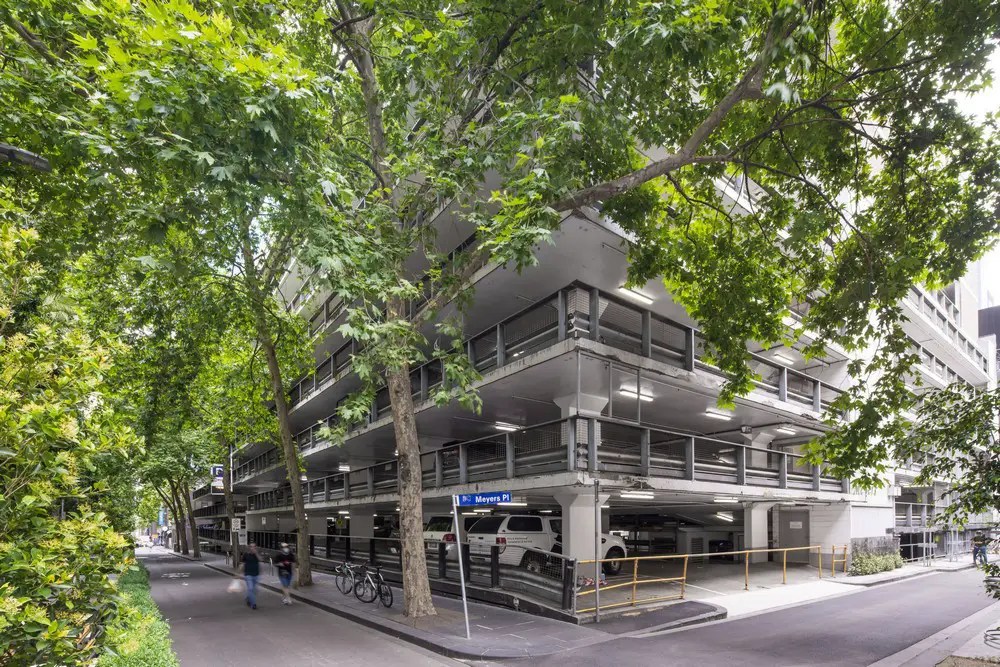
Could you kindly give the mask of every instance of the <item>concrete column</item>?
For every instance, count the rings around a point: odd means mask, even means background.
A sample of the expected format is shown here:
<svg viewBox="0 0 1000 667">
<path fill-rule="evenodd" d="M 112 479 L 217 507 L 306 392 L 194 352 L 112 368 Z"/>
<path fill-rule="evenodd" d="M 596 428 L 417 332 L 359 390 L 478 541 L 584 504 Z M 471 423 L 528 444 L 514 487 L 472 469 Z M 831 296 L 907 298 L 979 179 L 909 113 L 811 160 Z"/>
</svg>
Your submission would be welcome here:
<svg viewBox="0 0 1000 667">
<path fill-rule="evenodd" d="M 764 549 L 768 547 L 768 527 L 769 511 L 774 503 L 744 503 L 744 543 L 746 549 Z M 768 562 L 768 553 L 755 553 L 750 555 L 750 563 Z"/>
<path fill-rule="evenodd" d="M 851 506 L 847 503 L 839 503 L 834 505 L 824 506 L 815 506 L 810 509 L 810 543 L 822 547 L 824 568 L 829 572 L 831 553 L 831 547 L 849 545 L 851 540 Z M 810 563 L 814 565 L 818 564 L 818 557 L 813 551 L 810 555 Z"/>
<path fill-rule="evenodd" d="M 318 511 L 307 515 L 308 534 L 313 535 L 327 535 L 327 526 L 326 511 Z M 291 524 L 294 524 L 293 519 Z"/>
<path fill-rule="evenodd" d="M 743 444 L 761 452 L 748 450 L 747 465 L 754 468 L 768 468 L 767 459 L 769 447 L 775 436 L 769 433 L 757 433 L 755 434 L 743 435 L 744 442 Z"/>
<path fill-rule="evenodd" d="M 594 559 L 596 525 L 593 490 L 576 492 L 568 490 L 552 496 L 562 507 L 562 543 L 563 553 L 569 557 L 579 560 Z M 601 505 L 606 503 L 610 495 L 602 493 L 598 497 Z M 608 510 L 601 510 L 602 523 Z"/>
<path fill-rule="evenodd" d="M 349 523 L 349 533 L 352 538 L 369 538 L 374 537 L 374 509 L 370 507 L 353 507 L 350 512 Z"/>
<path fill-rule="evenodd" d="M 562 418 L 567 418 L 575 416 L 584 417 L 599 417 L 609 400 L 608 396 L 585 394 L 579 394 L 579 406 L 577 402 L 577 394 L 572 394 L 556 398 L 552 400 L 560 409 Z M 589 430 L 580 421 L 580 426 L 577 430 L 577 441 L 578 463 L 582 465 L 586 460 L 586 453 L 589 449 L 590 439 Z M 565 445 L 568 440 L 568 428 L 572 428 L 571 423 L 562 428 L 561 442 Z M 594 438 L 596 443 L 600 443 L 601 423 L 597 422 L 594 429 Z"/>
</svg>

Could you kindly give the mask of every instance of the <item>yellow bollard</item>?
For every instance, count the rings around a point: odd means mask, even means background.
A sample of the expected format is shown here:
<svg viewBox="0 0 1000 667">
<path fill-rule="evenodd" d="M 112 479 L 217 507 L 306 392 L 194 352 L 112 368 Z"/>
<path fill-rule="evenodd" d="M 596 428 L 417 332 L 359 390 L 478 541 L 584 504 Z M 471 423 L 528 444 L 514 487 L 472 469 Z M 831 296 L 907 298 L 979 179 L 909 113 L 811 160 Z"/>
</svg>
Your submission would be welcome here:
<svg viewBox="0 0 1000 667">
<path fill-rule="evenodd" d="M 634 607 L 636 603 L 637 574 L 638 566 L 638 557 L 632 562 L 634 563 L 633 576 L 632 599 L 632 606 Z"/>
<path fill-rule="evenodd" d="M 823 579 L 823 569 L 822 554 L 822 550 L 821 546 L 817 546 L 818 556 L 818 565 L 819 579 Z"/>
<path fill-rule="evenodd" d="M 684 558 L 683 575 L 681 586 L 681 599 L 684 599 L 686 582 L 686 575 L 688 567 L 689 554 L 685 554 Z"/>
<path fill-rule="evenodd" d="M 744 552 L 745 564 L 745 591 L 748 591 L 748 587 L 749 573 L 748 574 L 749 566 L 749 552 Z"/>
<path fill-rule="evenodd" d="M 835 578 L 836 554 L 836 545 L 832 545 L 831 550 L 831 578 Z"/>
<path fill-rule="evenodd" d="M 787 584 L 787 550 L 783 550 L 783 584 Z"/>
</svg>

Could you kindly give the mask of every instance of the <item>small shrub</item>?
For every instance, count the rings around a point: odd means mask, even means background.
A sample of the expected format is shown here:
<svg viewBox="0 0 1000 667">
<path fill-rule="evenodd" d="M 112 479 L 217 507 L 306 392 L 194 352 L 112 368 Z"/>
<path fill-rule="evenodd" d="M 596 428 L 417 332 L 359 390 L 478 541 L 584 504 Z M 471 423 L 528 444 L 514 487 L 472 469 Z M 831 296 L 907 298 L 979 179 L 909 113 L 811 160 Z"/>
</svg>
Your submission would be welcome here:
<svg viewBox="0 0 1000 667">
<path fill-rule="evenodd" d="M 148 581 L 148 573 L 143 566 L 137 565 L 118 578 L 118 587 L 121 598 L 118 618 L 107 627 L 106 653 L 102 655 L 97 667 L 178 667 L 178 661 L 171 647 L 168 625 L 162 618 L 156 605 L 151 596 Z"/>
<path fill-rule="evenodd" d="M 892 554 L 868 553 L 858 553 L 853 556 L 850 571 L 851 576 L 861 576 L 874 574 L 885 571 L 890 571 L 903 566 L 903 562 L 902 558 L 898 553 Z"/>
</svg>

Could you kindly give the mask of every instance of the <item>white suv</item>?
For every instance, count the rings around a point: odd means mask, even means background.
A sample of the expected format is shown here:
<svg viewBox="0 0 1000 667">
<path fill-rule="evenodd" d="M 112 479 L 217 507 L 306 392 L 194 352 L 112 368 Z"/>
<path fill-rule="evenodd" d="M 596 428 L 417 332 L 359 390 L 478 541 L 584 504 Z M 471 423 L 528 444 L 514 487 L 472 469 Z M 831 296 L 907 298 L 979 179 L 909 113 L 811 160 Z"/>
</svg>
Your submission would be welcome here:
<svg viewBox="0 0 1000 667">
<path fill-rule="evenodd" d="M 470 545 L 470 554 L 475 557 L 489 557 L 493 545 L 500 545 L 500 564 L 526 567 L 535 570 L 544 562 L 544 555 L 537 552 L 546 552 L 558 554 L 562 552 L 561 519 L 528 515 L 510 515 L 506 516 L 489 516 L 480 519 L 469 528 L 467 537 Z M 619 574 L 623 566 L 622 559 L 626 557 L 627 551 L 624 541 L 617 536 L 602 534 L 602 559 L 609 559 L 603 565 L 604 572 L 610 575 Z"/>
</svg>

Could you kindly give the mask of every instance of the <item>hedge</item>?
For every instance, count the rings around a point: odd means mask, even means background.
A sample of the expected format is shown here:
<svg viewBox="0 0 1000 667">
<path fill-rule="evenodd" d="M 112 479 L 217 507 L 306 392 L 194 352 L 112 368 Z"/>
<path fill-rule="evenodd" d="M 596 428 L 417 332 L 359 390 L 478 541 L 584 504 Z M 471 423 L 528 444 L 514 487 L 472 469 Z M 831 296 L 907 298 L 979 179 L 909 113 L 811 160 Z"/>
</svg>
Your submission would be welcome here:
<svg viewBox="0 0 1000 667">
<path fill-rule="evenodd" d="M 868 553 L 858 553 L 853 556 L 850 571 L 851 576 L 860 576 L 874 574 L 885 571 L 890 571 L 902 567 L 904 563 L 902 558 L 898 553 L 890 554 Z"/>
<path fill-rule="evenodd" d="M 178 667 L 179 663 L 171 647 L 169 627 L 162 617 L 150 593 L 148 573 L 141 564 L 133 567 L 118 579 L 118 588 L 121 598 L 118 618 L 107 627 L 106 653 L 102 655 L 97 667 Z"/>
</svg>

